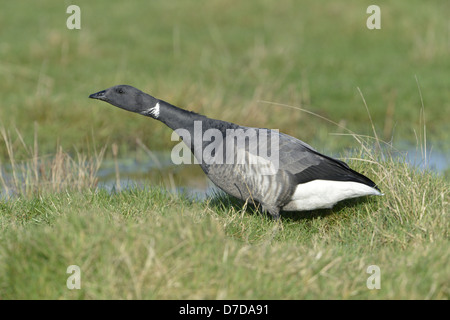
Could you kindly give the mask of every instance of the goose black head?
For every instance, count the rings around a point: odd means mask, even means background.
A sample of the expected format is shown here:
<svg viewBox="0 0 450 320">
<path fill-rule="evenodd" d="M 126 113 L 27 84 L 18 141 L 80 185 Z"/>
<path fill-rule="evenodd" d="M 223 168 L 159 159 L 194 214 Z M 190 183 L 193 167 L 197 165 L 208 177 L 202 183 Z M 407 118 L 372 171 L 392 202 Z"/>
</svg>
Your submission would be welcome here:
<svg viewBox="0 0 450 320">
<path fill-rule="evenodd" d="M 155 118 L 158 118 L 159 114 L 159 108 L 158 99 L 155 98 L 143 92 L 138 89 L 128 85 L 117 85 L 92 94 L 88 98 L 102 100 L 122 109 L 137 113 Z"/>
</svg>

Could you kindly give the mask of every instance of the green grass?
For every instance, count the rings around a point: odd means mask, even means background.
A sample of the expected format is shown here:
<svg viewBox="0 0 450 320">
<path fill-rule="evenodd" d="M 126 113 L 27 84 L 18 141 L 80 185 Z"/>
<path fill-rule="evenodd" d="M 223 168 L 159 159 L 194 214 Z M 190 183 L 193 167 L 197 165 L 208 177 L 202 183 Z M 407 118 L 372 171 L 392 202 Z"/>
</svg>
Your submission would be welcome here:
<svg viewBox="0 0 450 320">
<path fill-rule="evenodd" d="M 0 299 L 417 299 L 448 299 L 450 295 L 449 240 L 449 186 L 448 176 L 415 169 L 374 147 L 382 141 L 415 142 L 421 151 L 431 144 L 448 152 L 449 131 L 448 67 L 447 1 L 378 2 L 382 12 L 382 30 L 369 31 L 366 27 L 368 1 L 320 1 L 247 1 L 230 5 L 228 1 L 105 2 L 76 1 L 82 12 L 82 30 L 69 30 L 65 27 L 67 2 L 5 1 L 0 12 L 0 183 L 1 191 L 13 195 L 9 200 L 0 199 Z M 250 126 L 277 128 L 312 144 L 317 148 L 342 152 L 344 146 L 358 147 L 351 156 L 350 166 L 377 181 L 385 196 L 343 202 L 331 210 L 284 214 L 278 224 L 251 205 L 244 205 L 225 195 L 214 195 L 206 201 L 191 201 L 185 197 L 170 195 L 154 185 L 110 194 L 96 188 L 98 167 L 104 157 L 132 158 L 146 152 L 144 148 L 171 150 L 170 130 L 162 124 L 86 98 L 91 93 L 119 83 L 128 83 L 177 105 L 214 117 Z M 77 264 L 81 270 L 81 290 L 68 290 L 66 267 Z M 379 265 L 381 272 L 381 290 L 369 290 L 366 285 L 369 265 Z M 342 126 L 362 135 L 374 135 L 359 88 L 362 92 L 379 139 L 365 139 L 356 135 L 330 137 L 330 133 L 348 133 Z M 320 118 L 279 104 L 302 108 L 341 125 L 337 127 Z M 111 157 L 109 145 L 119 146 Z"/>
<path fill-rule="evenodd" d="M 449 78 L 445 70 L 449 70 L 447 26 L 448 3 L 444 1 L 381 2 L 382 30 L 367 30 L 366 25 L 368 1 L 323 2 L 299 1 L 251 1 L 229 5 L 228 1 L 188 1 L 116 3 L 80 0 L 75 3 L 81 8 L 81 30 L 67 30 L 66 25 L 66 9 L 70 2 L 34 1 L 9 2 L 4 4 L 0 16 L 1 43 L 0 48 L 0 105 L 0 124 L 11 130 L 18 128 L 30 143 L 33 135 L 33 122 L 38 123 L 41 149 L 53 152 L 56 138 L 65 149 L 86 150 L 86 144 L 93 136 L 98 145 L 118 143 L 120 155 L 131 154 L 136 148 L 137 137 L 152 149 L 167 149 L 170 145 L 170 131 L 165 126 L 87 98 L 89 94 L 113 85 L 123 83 L 130 84 L 177 105 L 214 117 L 250 126 L 277 128 L 317 146 L 338 150 L 343 146 L 352 146 L 352 141 L 341 139 L 330 143 L 328 133 L 337 129 L 320 120 L 297 111 L 260 102 L 269 101 L 305 108 L 331 119 L 361 134 L 368 134 L 367 115 L 357 88 L 361 89 L 370 108 L 375 126 L 384 140 L 390 140 L 395 133 L 395 141 L 414 140 L 413 130 L 420 128 L 419 117 L 421 103 L 415 78 L 419 81 L 424 97 L 430 142 L 448 149 L 449 120 L 441 112 L 450 108 L 448 96 Z M 6 155 L 4 149 L 0 148 L 1 157 Z"/>
<path fill-rule="evenodd" d="M 385 196 L 343 202 L 331 210 L 298 213 L 284 213 L 279 224 L 250 206 L 244 206 L 230 197 L 218 194 L 200 203 L 181 196 L 175 196 L 154 187 L 138 188 L 110 194 L 103 190 L 85 189 L 81 191 L 47 192 L 0 203 L 0 295 L 2 299 L 327 299 L 448 299 L 450 294 L 448 219 L 450 186 L 443 178 L 431 172 L 418 172 L 404 164 L 389 159 L 369 164 L 360 161 L 351 163 L 353 167 L 379 180 Z M 65 286 L 69 275 L 66 271 L 71 264 L 81 268 L 81 290 L 70 290 Z M 369 290 L 366 285 L 369 265 L 377 265 L 381 271 L 381 289 Z"/>
</svg>

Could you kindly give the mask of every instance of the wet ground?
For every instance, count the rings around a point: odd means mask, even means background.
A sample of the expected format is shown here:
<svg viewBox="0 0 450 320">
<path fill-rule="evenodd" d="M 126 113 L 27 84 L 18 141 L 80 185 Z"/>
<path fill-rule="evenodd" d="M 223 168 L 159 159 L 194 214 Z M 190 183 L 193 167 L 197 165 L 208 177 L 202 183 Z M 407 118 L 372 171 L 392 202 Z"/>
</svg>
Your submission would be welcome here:
<svg viewBox="0 0 450 320">
<path fill-rule="evenodd" d="M 150 185 L 157 186 L 174 193 L 183 193 L 192 198 L 203 199 L 213 192 L 218 190 L 209 180 L 201 169 L 199 165 L 192 164 L 186 165 L 174 165 L 170 156 L 170 152 L 152 152 L 144 156 L 139 156 L 138 158 L 116 159 L 118 160 L 110 159 L 103 160 L 102 164 L 97 174 L 98 178 L 98 187 L 105 189 L 111 192 L 123 190 L 129 188 L 146 186 Z M 425 154 L 424 151 L 419 149 L 411 149 L 407 152 L 390 153 L 400 161 L 406 161 L 411 165 L 421 170 L 428 169 L 432 170 L 440 174 L 444 174 L 450 170 L 450 154 L 441 151 L 429 149 Z M 4 166 L 1 170 L 4 178 L 12 175 L 8 170 L 8 166 Z M 0 199 L 6 196 L 4 190 L 0 190 Z"/>
<path fill-rule="evenodd" d="M 110 160 L 104 161 L 101 168 L 98 173 L 99 179 L 99 187 L 112 191 L 118 189 L 118 184 L 120 189 L 129 188 L 135 186 L 141 186 L 149 184 L 159 186 L 173 192 L 183 192 L 190 196 L 202 199 L 208 194 L 217 189 L 208 179 L 201 169 L 199 165 L 174 165 L 170 158 L 170 153 L 155 153 L 146 159 L 137 160 L 133 159 L 117 159 L 117 171 L 115 160 Z M 429 169 L 442 174 L 449 168 L 450 162 L 449 163 L 450 155 L 443 152 L 431 150 L 427 150 L 426 155 L 420 150 L 412 149 L 405 153 L 401 152 L 393 155 L 401 161 L 406 161 L 412 165 L 420 169 Z M 115 175 L 118 170 L 119 176 Z"/>
</svg>

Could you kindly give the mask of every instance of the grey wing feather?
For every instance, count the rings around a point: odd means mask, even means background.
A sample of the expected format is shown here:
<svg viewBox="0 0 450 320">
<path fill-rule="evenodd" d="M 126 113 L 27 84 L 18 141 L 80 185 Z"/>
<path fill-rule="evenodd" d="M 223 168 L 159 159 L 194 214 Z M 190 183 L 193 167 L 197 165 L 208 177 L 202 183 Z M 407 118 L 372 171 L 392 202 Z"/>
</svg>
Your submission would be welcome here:
<svg viewBox="0 0 450 320">
<path fill-rule="evenodd" d="M 313 148 L 304 142 L 283 133 L 278 133 L 279 137 L 278 149 L 279 157 L 279 169 L 287 171 L 294 175 L 296 183 L 305 183 L 314 180 L 320 179 L 324 180 L 347 181 L 356 181 L 377 188 L 373 181 L 361 174 L 351 169 L 345 162 L 329 157 L 318 152 Z M 272 151 L 272 145 L 269 150 Z"/>
<path fill-rule="evenodd" d="M 279 132 L 279 146 L 280 164 L 280 168 L 287 170 L 294 174 L 301 172 L 311 166 L 317 165 L 325 161 L 330 161 L 338 166 L 342 166 L 345 168 L 349 168 L 345 162 L 323 155 L 306 143 L 293 137 Z"/>
</svg>

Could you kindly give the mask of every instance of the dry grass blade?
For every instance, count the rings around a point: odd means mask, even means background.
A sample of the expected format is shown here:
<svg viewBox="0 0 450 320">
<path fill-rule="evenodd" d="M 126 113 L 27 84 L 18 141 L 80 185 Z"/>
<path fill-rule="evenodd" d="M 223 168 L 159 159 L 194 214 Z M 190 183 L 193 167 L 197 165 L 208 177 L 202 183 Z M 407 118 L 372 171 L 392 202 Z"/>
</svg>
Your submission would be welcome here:
<svg viewBox="0 0 450 320">
<path fill-rule="evenodd" d="M 357 89 L 362 99 L 368 115 L 372 128 L 377 145 L 378 149 L 379 150 L 381 151 L 380 139 L 379 139 L 373 122 L 371 116 L 369 109 L 366 102 L 363 94 L 359 87 L 357 87 Z"/>
<path fill-rule="evenodd" d="M 313 112 L 303 108 L 289 105 L 275 102 L 260 100 L 259 102 L 275 105 L 294 109 L 304 112 L 319 118 L 337 126 L 342 129 L 343 129 L 351 134 L 357 135 L 357 134 L 344 126 L 332 120 Z"/>
<path fill-rule="evenodd" d="M 0 186 L 2 189 L 2 195 L 7 197 L 16 196 L 33 196 L 31 195 L 52 192 L 59 192 L 70 189 L 81 190 L 84 188 L 92 188 L 96 186 L 97 182 L 97 174 L 106 148 L 102 148 L 99 152 L 95 152 L 94 156 L 89 158 L 85 155 L 78 153 L 75 159 L 58 145 L 54 156 L 43 155 L 39 155 L 37 132 L 37 128 L 32 146 L 27 145 L 24 139 L 18 130 L 16 130 L 17 138 L 25 151 L 27 158 L 19 161 L 14 157 L 18 147 L 13 144 L 10 134 L 2 127 L 0 127 L 0 133 L 7 150 L 9 163 L 10 164 L 4 165 L 0 162 Z"/>
<path fill-rule="evenodd" d="M 391 149 L 392 145 L 387 142 L 380 140 L 376 132 L 369 110 L 361 90 L 357 88 L 363 100 L 365 106 L 373 129 L 374 137 L 358 134 L 339 123 L 318 114 L 314 112 L 298 107 L 279 103 L 266 101 L 261 101 L 259 102 L 267 103 L 279 106 L 286 107 L 298 110 L 309 114 L 326 121 L 348 132 L 349 133 L 332 133 L 335 135 L 349 135 L 353 137 L 358 143 L 366 154 L 370 157 L 373 163 L 380 163 L 376 160 L 376 156 L 373 151 L 370 143 L 366 142 L 369 140 L 375 140 L 376 145 L 381 154 L 383 160 L 384 156 L 382 152 L 381 143 L 390 147 Z M 358 160 L 363 160 L 362 158 Z"/>
<path fill-rule="evenodd" d="M 415 75 L 415 78 L 420 98 L 421 104 L 421 112 L 420 119 L 423 124 L 423 136 L 421 136 L 420 147 L 421 145 L 422 156 L 426 166 L 427 164 L 427 147 L 426 128 L 425 111 L 423 98 L 420 86 L 418 80 L 417 75 Z"/>
</svg>

